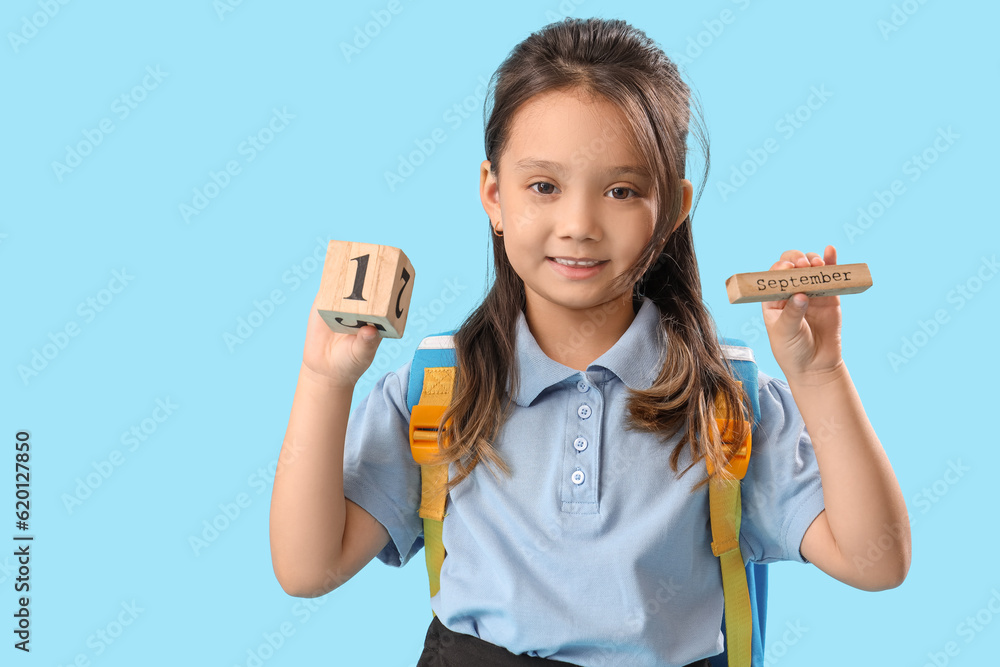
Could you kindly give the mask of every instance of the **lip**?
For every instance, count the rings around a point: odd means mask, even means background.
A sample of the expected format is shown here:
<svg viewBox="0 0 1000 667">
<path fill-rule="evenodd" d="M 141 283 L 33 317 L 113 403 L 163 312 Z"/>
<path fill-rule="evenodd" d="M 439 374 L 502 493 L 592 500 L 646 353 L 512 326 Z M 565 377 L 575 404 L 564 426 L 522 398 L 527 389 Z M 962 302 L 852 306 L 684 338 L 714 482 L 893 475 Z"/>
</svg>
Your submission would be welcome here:
<svg viewBox="0 0 1000 667">
<path fill-rule="evenodd" d="M 545 259 L 555 271 L 565 277 L 575 280 L 587 279 L 598 274 L 609 261 L 603 261 L 595 266 L 591 267 L 572 267 L 560 264 L 550 257 Z M 577 261 L 587 261 L 588 258 L 581 258 Z M 577 259 L 575 258 L 569 258 L 559 257 L 559 259 Z"/>
</svg>

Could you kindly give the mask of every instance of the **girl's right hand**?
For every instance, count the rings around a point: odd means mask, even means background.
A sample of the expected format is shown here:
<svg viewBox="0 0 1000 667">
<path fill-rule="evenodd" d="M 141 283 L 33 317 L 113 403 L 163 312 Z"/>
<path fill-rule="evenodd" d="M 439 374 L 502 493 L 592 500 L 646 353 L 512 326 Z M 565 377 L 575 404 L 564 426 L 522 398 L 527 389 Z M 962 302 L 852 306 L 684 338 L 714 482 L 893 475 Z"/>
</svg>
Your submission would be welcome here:
<svg viewBox="0 0 1000 667">
<path fill-rule="evenodd" d="M 309 313 L 303 358 L 303 366 L 316 376 L 336 386 L 352 389 L 360 378 L 371 365 L 381 339 L 374 326 L 367 325 L 358 329 L 358 334 L 346 334 L 333 332 L 319 314 L 316 301 L 319 296 L 318 292 Z"/>
</svg>

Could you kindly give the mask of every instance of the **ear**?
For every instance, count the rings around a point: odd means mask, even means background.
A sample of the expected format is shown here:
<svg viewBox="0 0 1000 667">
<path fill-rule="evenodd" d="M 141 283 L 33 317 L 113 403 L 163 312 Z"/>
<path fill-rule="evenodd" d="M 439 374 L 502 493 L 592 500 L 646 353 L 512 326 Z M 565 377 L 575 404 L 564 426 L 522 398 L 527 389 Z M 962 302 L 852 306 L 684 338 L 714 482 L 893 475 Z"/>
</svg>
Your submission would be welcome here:
<svg viewBox="0 0 1000 667">
<path fill-rule="evenodd" d="M 495 175 L 491 170 L 491 161 L 485 160 L 481 163 L 480 182 L 480 192 L 482 204 L 491 221 L 495 221 L 501 219 L 499 199 L 498 183 Z"/>
<path fill-rule="evenodd" d="M 681 210 L 671 230 L 671 233 L 679 227 L 688 216 L 692 204 L 693 194 L 693 187 L 689 179 L 682 179 L 681 184 L 683 188 L 683 200 Z"/>
</svg>

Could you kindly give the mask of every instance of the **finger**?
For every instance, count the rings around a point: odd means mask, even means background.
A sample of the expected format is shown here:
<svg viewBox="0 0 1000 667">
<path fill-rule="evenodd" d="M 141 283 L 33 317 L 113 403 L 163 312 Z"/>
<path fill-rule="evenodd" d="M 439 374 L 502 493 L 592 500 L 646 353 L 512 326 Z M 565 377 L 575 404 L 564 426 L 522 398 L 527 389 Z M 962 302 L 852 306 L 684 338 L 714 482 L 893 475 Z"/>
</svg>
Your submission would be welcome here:
<svg viewBox="0 0 1000 667">
<path fill-rule="evenodd" d="M 782 259 L 781 258 L 770 267 L 770 270 L 777 270 L 795 268 L 794 263 L 790 261 Z"/>
<path fill-rule="evenodd" d="M 359 337 L 367 344 L 372 342 L 378 339 L 377 331 L 373 325 L 365 325 L 359 329 Z"/>
<path fill-rule="evenodd" d="M 795 293 L 787 300 L 776 302 L 782 304 L 781 313 L 772 327 L 777 335 L 788 340 L 797 334 L 800 328 L 808 306 L 808 298 L 805 294 L 799 293 Z"/>
<path fill-rule="evenodd" d="M 365 325 L 358 330 L 358 334 L 353 342 L 352 351 L 356 359 L 370 365 L 374 358 L 376 351 L 381 339 L 374 326 L 369 325 Z"/>
<path fill-rule="evenodd" d="M 826 264 L 831 265 L 835 265 L 837 262 L 837 253 L 836 248 L 832 245 L 827 245 L 824 252 L 824 259 Z"/>
<path fill-rule="evenodd" d="M 790 250 L 784 252 L 779 260 L 770 267 L 770 270 L 783 270 L 796 268 L 795 259 L 800 259 L 799 255 L 804 256 L 800 251 L 794 250 Z M 786 300 L 761 301 L 762 307 L 762 314 L 768 310 L 782 310 L 785 306 Z"/>
<path fill-rule="evenodd" d="M 798 260 L 805 257 L 805 255 L 802 251 L 798 250 L 787 250 L 781 254 L 780 259 L 781 260 L 787 261 L 791 262 L 793 269 L 797 264 Z"/>
<path fill-rule="evenodd" d="M 762 313 L 763 313 L 769 310 L 780 310 L 784 309 L 787 300 L 781 299 L 783 300 L 775 300 L 763 301 L 761 302 L 762 308 Z"/>
<path fill-rule="evenodd" d="M 824 260 L 818 253 L 814 252 L 810 252 L 806 254 L 810 266 L 820 266 L 824 265 Z"/>
</svg>

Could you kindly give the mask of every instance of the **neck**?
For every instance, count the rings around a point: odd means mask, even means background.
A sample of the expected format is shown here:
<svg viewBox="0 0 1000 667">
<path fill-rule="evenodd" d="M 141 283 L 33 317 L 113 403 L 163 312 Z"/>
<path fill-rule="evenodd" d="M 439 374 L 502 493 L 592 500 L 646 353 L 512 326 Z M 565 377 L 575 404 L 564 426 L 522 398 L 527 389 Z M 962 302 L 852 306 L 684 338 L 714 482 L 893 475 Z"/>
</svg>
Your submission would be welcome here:
<svg viewBox="0 0 1000 667">
<path fill-rule="evenodd" d="M 549 358 L 570 368 L 583 371 L 617 342 L 629 327 L 634 319 L 637 311 L 633 306 L 632 296 L 630 292 L 614 300 L 586 309 L 567 308 L 547 301 L 536 302 L 530 299 L 526 301 L 525 316 L 528 327 L 540 348 Z"/>
</svg>

